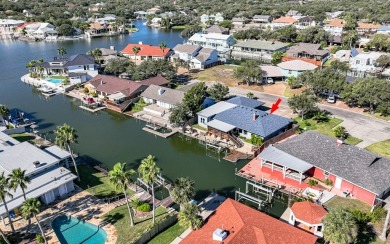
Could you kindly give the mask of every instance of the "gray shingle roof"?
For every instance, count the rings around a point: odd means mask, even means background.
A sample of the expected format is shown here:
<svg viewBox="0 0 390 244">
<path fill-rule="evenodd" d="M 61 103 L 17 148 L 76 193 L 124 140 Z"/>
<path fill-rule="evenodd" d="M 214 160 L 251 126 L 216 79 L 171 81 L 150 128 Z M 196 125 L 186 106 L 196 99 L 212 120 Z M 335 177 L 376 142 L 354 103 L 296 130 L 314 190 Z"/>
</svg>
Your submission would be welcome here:
<svg viewBox="0 0 390 244">
<path fill-rule="evenodd" d="M 68 61 L 65 65 L 65 67 L 73 66 L 77 65 L 81 65 L 94 64 L 94 59 L 92 56 L 84 54 L 76 54 L 78 55 L 74 55 L 70 56 L 69 60 Z"/>
<path fill-rule="evenodd" d="M 317 55 L 321 56 L 329 54 L 329 51 L 320 49 L 321 44 L 303 43 L 298 43 L 297 45 L 290 47 L 288 51 L 287 50 L 287 54 L 291 55 L 300 53 L 304 52 L 310 55 Z"/>
<path fill-rule="evenodd" d="M 240 42 L 234 45 L 233 46 L 233 47 L 250 48 L 256 49 L 269 50 L 274 51 L 282 49 L 287 47 L 288 45 L 284 43 L 279 42 L 275 42 L 258 40 L 250 40 L 246 41 Z"/>
<path fill-rule="evenodd" d="M 379 195 L 385 191 L 390 187 L 390 159 L 385 158 L 355 146 L 344 144 L 340 146 L 336 146 L 336 139 L 329 137 L 313 131 L 308 131 L 304 133 L 274 146 L 279 149 L 324 170 L 336 175 L 354 184 Z"/>
<path fill-rule="evenodd" d="M 228 102 L 234 104 L 243 106 L 252 108 L 256 108 L 259 107 L 265 103 L 258 100 L 248 98 L 240 96 L 236 96 L 236 97 L 230 99 L 225 102 Z"/>
<path fill-rule="evenodd" d="M 201 46 L 197 45 L 183 44 L 179 44 L 177 45 L 172 49 L 176 52 L 178 52 L 192 54 L 201 48 Z"/>
<path fill-rule="evenodd" d="M 226 110 L 216 115 L 214 118 L 223 122 L 230 124 L 254 134 L 259 135 L 266 138 L 270 136 L 283 128 L 288 126 L 292 122 L 291 120 L 277 115 L 269 114 L 263 111 L 243 106 L 236 106 L 236 107 Z M 256 114 L 256 118 L 257 119 L 253 120 L 254 114 Z"/>
<path fill-rule="evenodd" d="M 153 99 L 159 101 L 173 105 L 175 105 L 179 103 L 183 100 L 185 92 L 178 90 L 168 88 L 154 85 L 150 85 L 141 95 L 141 96 L 149 99 Z M 160 88 L 163 91 L 161 95 L 159 93 Z"/>
<path fill-rule="evenodd" d="M 214 25 L 210 27 L 205 30 L 208 33 L 218 33 L 222 34 L 228 32 L 228 29 L 217 25 Z"/>
</svg>

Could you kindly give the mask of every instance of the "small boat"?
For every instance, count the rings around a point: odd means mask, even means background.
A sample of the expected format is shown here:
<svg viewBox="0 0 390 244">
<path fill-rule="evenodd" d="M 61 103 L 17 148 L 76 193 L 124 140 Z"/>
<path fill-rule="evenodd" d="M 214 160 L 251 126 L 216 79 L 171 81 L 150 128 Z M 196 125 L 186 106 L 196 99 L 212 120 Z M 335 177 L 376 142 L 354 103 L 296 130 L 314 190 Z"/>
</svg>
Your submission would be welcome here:
<svg viewBox="0 0 390 244">
<path fill-rule="evenodd" d="M 55 89 L 52 88 L 47 86 L 43 86 L 39 88 L 38 89 L 38 90 L 44 93 L 54 93 L 56 92 Z"/>
</svg>

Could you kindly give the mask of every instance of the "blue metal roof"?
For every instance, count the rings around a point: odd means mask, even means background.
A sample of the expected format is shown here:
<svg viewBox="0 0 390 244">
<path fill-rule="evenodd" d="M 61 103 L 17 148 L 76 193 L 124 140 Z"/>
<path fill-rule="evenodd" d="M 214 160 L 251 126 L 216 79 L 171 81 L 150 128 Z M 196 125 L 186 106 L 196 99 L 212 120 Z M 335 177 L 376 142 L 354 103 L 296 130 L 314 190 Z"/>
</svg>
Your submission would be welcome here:
<svg viewBox="0 0 390 244">
<path fill-rule="evenodd" d="M 214 119 L 233 125 L 240 129 L 242 129 L 254 134 L 259 135 L 262 137 L 267 137 L 287 126 L 292 122 L 292 120 L 276 115 L 266 113 L 266 112 L 252 108 L 243 106 L 238 106 L 233 108 L 226 110 L 216 115 Z M 257 119 L 253 119 L 255 114 Z"/>
<path fill-rule="evenodd" d="M 257 100 L 244 97 L 240 96 L 236 96 L 236 97 L 230 99 L 225 102 L 227 102 L 241 106 L 243 106 L 251 108 L 256 108 L 264 104 L 265 103 Z"/>
<path fill-rule="evenodd" d="M 378 29 L 378 31 L 390 31 L 390 26 L 380 26 Z"/>
<path fill-rule="evenodd" d="M 354 57 L 358 55 L 359 53 L 359 51 L 355 48 L 351 48 L 351 57 Z"/>
</svg>

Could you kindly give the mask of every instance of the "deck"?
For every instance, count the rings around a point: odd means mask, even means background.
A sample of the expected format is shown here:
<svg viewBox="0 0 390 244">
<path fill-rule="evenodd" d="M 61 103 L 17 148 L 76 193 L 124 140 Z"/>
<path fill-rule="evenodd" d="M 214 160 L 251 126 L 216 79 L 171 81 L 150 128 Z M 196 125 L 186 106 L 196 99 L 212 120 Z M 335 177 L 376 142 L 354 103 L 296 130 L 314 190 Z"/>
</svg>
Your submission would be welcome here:
<svg viewBox="0 0 390 244">
<path fill-rule="evenodd" d="M 239 160 L 246 159 L 252 159 L 254 155 L 248 154 L 234 150 L 232 150 L 229 154 L 224 157 L 223 159 L 229 161 L 233 163 L 235 163 Z"/>
<path fill-rule="evenodd" d="M 94 112 L 93 113 L 104 109 L 107 107 L 101 106 L 103 107 L 99 107 L 95 109 L 93 109 L 80 105 L 82 106 L 78 106 L 81 108 L 90 112 Z"/>
<path fill-rule="evenodd" d="M 167 133 L 162 133 L 152 129 L 145 127 L 144 126 L 143 130 L 158 136 L 163 138 L 167 138 L 177 133 L 178 131 L 178 129 L 173 128 L 171 132 Z"/>
</svg>

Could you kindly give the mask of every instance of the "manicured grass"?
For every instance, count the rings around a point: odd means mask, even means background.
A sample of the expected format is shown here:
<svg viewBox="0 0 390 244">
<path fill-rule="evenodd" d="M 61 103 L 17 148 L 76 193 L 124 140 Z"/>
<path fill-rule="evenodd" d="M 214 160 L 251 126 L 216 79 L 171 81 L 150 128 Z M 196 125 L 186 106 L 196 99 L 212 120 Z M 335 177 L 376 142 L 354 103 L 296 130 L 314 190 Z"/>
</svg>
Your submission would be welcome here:
<svg viewBox="0 0 390 244">
<path fill-rule="evenodd" d="M 284 92 L 284 96 L 287 97 L 291 97 L 296 94 L 300 94 L 304 89 L 304 88 L 295 89 L 291 89 L 287 84 L 285 91 Z"/>
<path fill-rule="evenodd" d="M 181 30 L 187 28 L 187 26 L 185 25 L 180 25 L 176 26 L 172 26 L 171 29 L 176 30 Z"/>
<path fill-rule="evenodd" d="M 370 151 L 378 154 L 385 157 L 389 157 L 390 159 L 390 140 L 386 140 L 384 141 L 378 142 L 371 145 L 367 147 L 365 148 Z"/>
<path fill-rule="evenodd" d="M 135 238 L 141 236 L 148 229 L 152 226 L 152 214 L 148 217 L 142 219 L 134 218 L 135 226 L 131 227 L 130 223 L 128 210 L 126 205 L 124 205 L 114 209 L 107 214 L 103 216 L 104 220 L 114 225 L 117 231 L 118 238 L 117 241 L 118 244 L 131 243 L 133 242 Z M 156 209 L 156 222 L 160 221 L 166 216 L 168 216 L 167 210 L 161 206 Z"/>
<path fill-rule="evenodd" d="M 186 229 L 180 226 L 179 223 L 176 223 L 176 224 L 170 227 L 155 237 L 149 242 L 147 243 L 152 244 L 171 243 L 174 239 L 182 234 Z"/>
<path fill-rule="evenodd" d="M 11 137 L 12 137 L 20 142 L 31 141 L 35 139 L 35 137 L 31 135 L 24 133 L 22 134 L 12 134 Z"/>
<path fill-rule="evenodd" d="M 332 137 L 336 138 L 336 137 L 334 133 L 333 128 L 343 122 L 343 120 L 336 118 L 329 118 L 329 121 L 325 122 L 321 122 L 317 123 L 317 122 L 311 119 L 306 119 L 302 121 L 300 117 L 296 117 L 295 120 L 301 129 L 306 130 L 314 130 L 322 134 Z M 354 136 L 350 136 L 344 141 L 347 143 L 353 145 L 355 145 L 361 142 L 362 140 L 358 138 L 352 137 Z"/>
<path fill-rule="evenodd" d="M 359 200 L 355 199 L 347 198 L 336 196 L 332 198 L 332 199 L 325 203 L 325 206 L 332 209 L 339 207 L 349 209 L 349 210 L 356 209 L 368 213 L 370 210 L 371 209 L 369 205 Z"/>
<path fill-rule="evenodd" d="M 207 131 L 207 129 L 203 127 L 198 125 L 199 124 L 195 124 L 191 126 L 195 129 L 198 129 L 203 131 Z"/>
<path fill-rule="evenodd" d="M 94 195 L 99 198 L 103 198 L 112 197 L 118 194 L 122 194 L 122 191 L 117 191 L 114 185 L 109 182 L 109 178 L 102 173 L 95 170 L 85 165 L 78 165 L 78 170 L 80 175 L 81 181 L 79 182 L 76 181 L 76 184 L 90 193 Z M 128 190 L 129 194 L 131 195 L 134 193 L 130 190 Z M 74 171 L 73 167 L 72 169 L 73 173 Z"/>
</svg>

